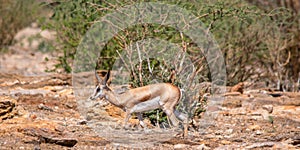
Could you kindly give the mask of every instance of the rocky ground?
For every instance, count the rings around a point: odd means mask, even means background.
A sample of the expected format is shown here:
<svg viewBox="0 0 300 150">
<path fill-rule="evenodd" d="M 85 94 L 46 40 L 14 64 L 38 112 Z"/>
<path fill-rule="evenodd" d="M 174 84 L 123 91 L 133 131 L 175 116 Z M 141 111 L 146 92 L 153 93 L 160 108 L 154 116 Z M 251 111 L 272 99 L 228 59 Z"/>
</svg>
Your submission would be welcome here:
<svg viewBox="0 0 300 150">
<path fill-rule="evenodd" d="M 300 149 L 300 93 L 285 93 L 259 87 L 243 89 L 242 95 L 240 89 L 230 90 L 225 95 L 226 99 L 221 103 L 209 109 L 210 114 L 193 118 L 189 128 L 188 137 L 183 138 L 181 130 L 161 129 L 154 127 L 145 130 L 140 129 L 125 130 L 119 127 L 124 118 L 124 114 L 121 110 L 102 101 L 97 101 L 97 111 L 92 109 L 89 113 L 93 113 L 96 117 L 89 119 L 86 114 L 82 113 L 74 95 L 72 84 L 72 74 L 45 73 L 44 70 L 50 67 L 48 63 L 44 62 L 45 57 L 52 58 L 50 54 L 17 48 L 15 47 L 14 53 L 1 54 L 0 66 L 0 149 L 129 149 L 133 148 L 158 149 Z M 97 118 L 101 127 L 106 134 L 102 132 L 95 132 L 94 124 L 89 123 Z M 131 119 L 130 124 L 137 124 L 137 119 Z"/>
<path fill-rule="evenodd" d="M 71 75 L 55 74 L 31 77 L 14 74 L 0 73 L 0 119 L 0 145 L 1 149 L 96 149 L 129 147 L 138 145 L 143 146 L 143 140 L 137 140 L 135 145 L 126 145 L 126 131 L 115 126 L 110 133 L 124 140 L 121 144 L 115 143 L 111 139 L 99 136 L 89 125 L 84 115 L 79 113 L 73 92 L 71 82 Z M 300 149 L 300 93 L 272 93 L 261 90 L 252 90 L 244 92 L 246 94 L 232 93 L 228 93 L 225 100 L 220 107 L 217 108 L 217 115 L 208 121 L 204 118 L 197 120 L 190 126 L 189 135 L 187 138 L 183 138 L 180 132 L 167 140 L 157 139 L 157 136 L 163 137 L 163 134 L 158 134 L 157 129 L 153 128 L 148 131 L 140 130 L 136 133 L 142 134 L 154 142 L 147 148 L 184 149 L 241 149 L 245 148 L 254 149 Z M 102 118 L 111 118 L 109 121 L 116 124 L 121 123 L 124 113 L 120 110 L 110 105 L 103 106 Z M 174 133 L 166 129 L 162 129 L 161 133 Z M 132 119 L 131 123 L 137 122 L 137 119 Z M 101 122 L 108 121 L 106 119 Z"/>
</svg>

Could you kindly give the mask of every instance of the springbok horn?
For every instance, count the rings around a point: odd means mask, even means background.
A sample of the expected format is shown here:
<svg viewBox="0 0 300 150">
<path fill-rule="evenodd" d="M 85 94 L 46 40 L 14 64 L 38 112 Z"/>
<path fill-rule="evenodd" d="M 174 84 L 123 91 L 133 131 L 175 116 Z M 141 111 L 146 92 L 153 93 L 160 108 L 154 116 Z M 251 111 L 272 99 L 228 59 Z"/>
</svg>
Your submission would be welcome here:
<svg viewBox="0 0 300 150">
<path fill-rule="evenodd" d="M 95 75 L 98 82 L 101 82 L 101 80 L 98 74 L 97 73 L 96 69 L 95 71 Z"/>
<path fill-rule="evenodd" d="M 106 84 L 109 79 L 110 75 L 110 70 L 108 70 L 108 71 L 103 82 L 103 85 L 107 85 Z"/>
</svg>

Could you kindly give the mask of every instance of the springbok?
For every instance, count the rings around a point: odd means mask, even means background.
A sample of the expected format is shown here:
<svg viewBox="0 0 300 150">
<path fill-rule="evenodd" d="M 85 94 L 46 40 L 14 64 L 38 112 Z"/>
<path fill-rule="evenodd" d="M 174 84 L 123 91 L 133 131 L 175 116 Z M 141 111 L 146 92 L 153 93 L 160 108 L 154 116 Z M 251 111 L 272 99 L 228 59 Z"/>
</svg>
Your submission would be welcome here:
<svg viewBox="0 0 300 150">
<path fill-rule="evenodd" d="M 177 118 L 181 121 L 187 121 L 187 115 L 180 112 L 175 109 L 176 104 L 177 104 L 182 96 L 182 92 L 178 87 L 173 85 L 169 83 L 163 83 L 153 84 L 137 88 L 131 89 L 121 94 L 118 94 L 112 91 L 112 89 L 108 86 L 107 82 L 110 76 L 110 72 L 109 70 L 102 81 L 99 76 L 95 71 L 95 74 L 98 82 L 95 90 L 93 94 L 89 99 L 94 100 L 99 97 L 103 97 L 107 100 L 112 104 L 122 109 L 126 112 L 124 123 L 124 127 L 125 127 L 132 113 L 137 113 L 140 125 L 143 127 L 145 127 L 142 116 L 142 112 L 153 110 L 159 108 L 163 110 L 171 121 L 173 126 L 178 126 L 179 122 Z"/>
</svg>

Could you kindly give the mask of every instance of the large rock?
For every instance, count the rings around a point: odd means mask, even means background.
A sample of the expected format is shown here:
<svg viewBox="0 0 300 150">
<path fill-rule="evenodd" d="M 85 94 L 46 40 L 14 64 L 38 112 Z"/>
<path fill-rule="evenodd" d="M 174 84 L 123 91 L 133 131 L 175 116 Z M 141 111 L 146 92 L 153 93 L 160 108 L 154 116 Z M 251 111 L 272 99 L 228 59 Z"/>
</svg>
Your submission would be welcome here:
<svg viewBox="0 0 300 150">
<path fill-rule="evenodd" d="M 16 100 L 13 99 L 8 97 L 0 97 L 0 120 L 3 120 L 13 118 L 16 114 L 15 108 L 16 106 Z"/>
<path fill-rule="evenodd" d="M 244 84 L 245 83 L 241 82 L 231 88 L 230 91 L 231 92 L 236 92 L 243 93 L 244 89 Z"/>
</svg>

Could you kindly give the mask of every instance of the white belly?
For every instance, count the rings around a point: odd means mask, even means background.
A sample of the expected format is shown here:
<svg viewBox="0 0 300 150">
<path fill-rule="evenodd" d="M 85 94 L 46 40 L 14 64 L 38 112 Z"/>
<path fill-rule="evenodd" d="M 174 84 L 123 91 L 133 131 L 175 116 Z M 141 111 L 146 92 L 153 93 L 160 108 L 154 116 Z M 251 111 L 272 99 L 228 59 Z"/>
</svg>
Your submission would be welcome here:
<svg viewBox="0 0 300 150">
<path fill-rule="evenodd" d="M 158 97 L 156 97 L 147 101 L 140 103 L 136 105 L 132 108 L 130 112 L 132 113 L 135 112 L 143 112 L 152 110 L 156 109 L 160 107 L 159 103 L 160 99 L 159 95 Z"/>
</svg>

